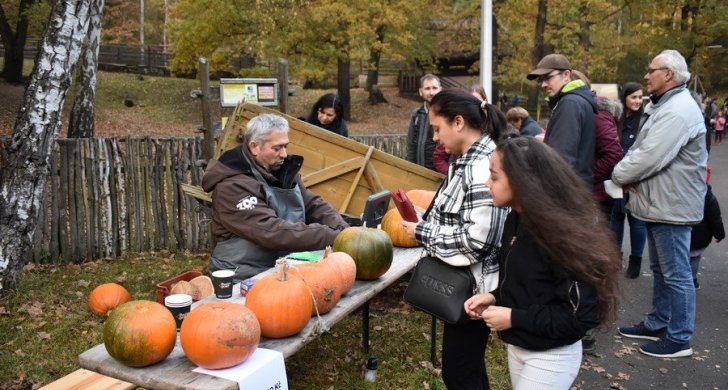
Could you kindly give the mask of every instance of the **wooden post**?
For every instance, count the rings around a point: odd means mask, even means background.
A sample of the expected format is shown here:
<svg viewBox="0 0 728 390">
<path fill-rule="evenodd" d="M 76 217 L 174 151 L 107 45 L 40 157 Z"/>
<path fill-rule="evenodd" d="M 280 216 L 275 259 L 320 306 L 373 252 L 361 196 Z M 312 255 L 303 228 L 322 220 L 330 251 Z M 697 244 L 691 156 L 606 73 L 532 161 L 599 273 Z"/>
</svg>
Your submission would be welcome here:
<svg viewBox="0 0 728 390">
<path fill-rule="evenodd" d="M 207 59 L 201 57 L 199 60 L 199 69 L 201 82 L 202 98 L 202 112 L 204 133 L 202 154 L 204 159 L 208 160 L 214 157 L 214 153 L 215 142 L 214 137 L 214 131 L 212 123 L 211 99 L 209 85 L 210 87 L 209 65 Z"/>
<path fill-rule="evenodd" d="M 288 114 L 288 64 L 287 60 L 283 58 L 279 58 L 278 63 L 278 71 L 279 97 L 279 111 L 285 114 Z"/>
</svg>

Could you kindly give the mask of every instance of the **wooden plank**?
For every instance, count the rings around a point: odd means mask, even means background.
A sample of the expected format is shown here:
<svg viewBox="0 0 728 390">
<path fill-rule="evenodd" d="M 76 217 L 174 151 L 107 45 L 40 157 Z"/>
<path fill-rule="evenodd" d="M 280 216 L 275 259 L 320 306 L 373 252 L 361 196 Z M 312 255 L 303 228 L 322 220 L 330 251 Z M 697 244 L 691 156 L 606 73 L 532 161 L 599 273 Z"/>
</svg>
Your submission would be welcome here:
<svg viewBox="0 0 728 390">
<path fill-rule="evenodd" d="M 50 262 L 55 262 L 59 259 L 60 251 L 60 245 L 61 239 L 59 239 L 60 231 L 60 224 L 62 211 L 60 206 L 61 204 L 62 194 L 60 186 L 60 174 L 59 163 L 61 147 L 56 143 L 50 158 L 51 170 L 51 175 L 50 179 L 51 187 L 50 191 L 51 195 L 51 219 L 50 224 L 51 228 L 50 237 Z"/>
<path fill-rule="evenodd" d="M 183 193 L 196 199 L 206 202 L 211 203 L 212 201 L 211 193 L 206 192 L 200 187 L 185 183 L 180 183 L 179 185 Z"/>
<path fill-rule="evenodd" d="M 161 362 L 145 368 L 131 368 L 121 364 L 109 356 L 102 343 L 80 354 L 78 359 L 81 367 L 130 382 L 142 387 L 162 390 L 175 389 L 207 390 L 212 389 L 238 389 L 236 383 L 191 371 L 195 366 L 185 358 L 178 338 L 175 348 L 169 356 Z M 422 248 L 394 248 L 394 260 L 389 270 L 376 281 L 356 281 L 351 290 L 341 298 L 336 307 L 326 314 L 312 318 L 303 330 L 297 335 L 281 339 L 272 339 L 262 338 L 259 347 L 279 351 L 287 358 L 293 355 L 304 346 L 328 330 L 396 281 L 415 266 L 422 252 Z M 239 294 L 239 285 L 234 285 L 233 297 L 224 301 L 239 304 L 245 304 L 245 298 Z M 193 310 L 201 304 L 217 301 L 215 297 L 211 296 L 193 304 Z M 255 277 L 260 278 L 274 271 L 272 269 Z"/>
<path fill-rule="evenodd" d="M 78 369 L 72 373 L 61 378 L 41 388 L 41 390 L 128 390 L 137 388 L 132 383 L 126 382 L 84 369 Z"/>
<path fill-rule="evenodd" d="M 356 157 L 330 166 L 302 177 L 303 183 L 307 188 L 314 185 L 327 181 L 333 178 L 352 171 L 363 166 L 365 159 L 362 157 Z"/>
<path fill-rule="evenodd" d="M 346 212 L 358 184 L 369 161 L 374 150 L 374 147 L 369 147 L 369 148 L 364 158 L 364 161 L 358 172 L 357 171 L 356 177 L 351 186 L 348 192 L 344 202 L 340 208 L 339 207 L 339 212 L 342 213 Z"/>
</svg>

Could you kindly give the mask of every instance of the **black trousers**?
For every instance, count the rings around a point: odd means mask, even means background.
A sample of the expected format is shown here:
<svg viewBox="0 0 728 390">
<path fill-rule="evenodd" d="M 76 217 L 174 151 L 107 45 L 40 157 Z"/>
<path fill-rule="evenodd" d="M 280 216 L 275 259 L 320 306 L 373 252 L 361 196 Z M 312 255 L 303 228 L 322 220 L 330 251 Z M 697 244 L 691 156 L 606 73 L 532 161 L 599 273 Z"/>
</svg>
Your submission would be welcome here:
<svg viewBox="0 0 728 390">
<path fill-rule="evenodd" d="M 482 320 L 473 320 L 464 325 L 452 325 L 445 323 L 443 332 L 442 373 L 443 380 L 448 390 L 490 390 L 484 356 L 490 331 Z"/>
</svg>

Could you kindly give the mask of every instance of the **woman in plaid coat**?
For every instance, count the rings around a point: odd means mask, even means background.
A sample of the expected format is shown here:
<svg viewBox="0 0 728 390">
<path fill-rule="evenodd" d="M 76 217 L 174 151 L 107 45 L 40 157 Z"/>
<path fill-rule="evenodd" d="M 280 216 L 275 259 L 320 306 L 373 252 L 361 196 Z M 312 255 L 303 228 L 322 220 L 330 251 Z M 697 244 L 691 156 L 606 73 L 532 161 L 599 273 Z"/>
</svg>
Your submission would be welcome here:
<svg viewBox="0 0 728 390">
<path fill-rule="evenodd" d="M 428 255 L 434 256 L 451 265 L 469 267 L 479 285 L 480 291 L 487 292 L 497 287 L 498 269 L 496 257 L 507 209 L 495 207 L 490 192 L 485 184 L 489 176 L 489 160 L 496 147 L 495 142 L 507 128 L 505 116 L 494 106 L 481 101 L 465 91 L 454 89 L 444 89 L 433 98 L 430 107 L 429 118 L 433 131 L 433 139 L 444 146 L 448 154 L 461 154 L 449 167 L 447 178 L 438 191 L 430 208 L 418 223 L 402 222 L 407 233 L 423 245 Z M 472 321 L 465 325 L 444 324 L 442 370 L 443 379 L 448 389 L 489 389 L 484 357 L 487 341 L 490 331 L 482 321 Z"/>
</svg>

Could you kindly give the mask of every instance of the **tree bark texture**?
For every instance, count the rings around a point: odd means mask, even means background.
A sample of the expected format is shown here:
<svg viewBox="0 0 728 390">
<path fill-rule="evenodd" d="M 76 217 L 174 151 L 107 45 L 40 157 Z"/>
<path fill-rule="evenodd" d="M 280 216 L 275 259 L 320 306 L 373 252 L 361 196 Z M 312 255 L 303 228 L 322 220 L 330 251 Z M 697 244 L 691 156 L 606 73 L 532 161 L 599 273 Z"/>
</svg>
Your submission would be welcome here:
<svg viewBox="0 0 728 390">
<path fill-rule="evenodd" d="M 1 4 L 0 5 L 0 32 L 5 50 L 3 76 L 8 83 L 20 83 L 22 80 L 23 62 L 24 58 L 23 54 L 27 36 L 28 24 L 28 19 L 25 11 L 37 0 L 21 0 L 19 5 L 18 18 L 15 32 L 13 32 Z"/>
<path fill-rule="evenodd" d="M 539 0 L 538 5 L 538 12 L 535 30 L 535 37 L 532 58 L 532 62 L 535 68 L 537 64 L 546 54 L 544 38 L 544 34 L 547 20 L 547 10 L 548 0 Z M 528 110 L 531 112 L 535 112 L 539 103 L 539 99 L 540 85 L 536 85 L 529 91 L 528 106 Z"/>
<path fill-rule="evenodd" d="M 372 86 L 378 84 L 379 70 L 379 66 L 381 57 L 382 47 L 384 43 L 385 35 L 385 29 L 384 25 L 381 25 L 376 28 L 377 46 L 370 48 L 369 71 L 368 69 L 365 88 L 365 90 L 372 92 Z"/>
<path fill-rule="evenodd" d="M 51 149 L 60 129 L 62 109 L 71 80 L 69 69 L 73 69 L 80 55 L 82 43 L 86 35 L 89 21 L 90 0 L 59 0 L 54 3 L 44 35 L 39 45 L 39 50 L 8 149 L 8 159 L 3 169 L 3 181 L 0 188 L 0 295 L 4 295 L 17 287 L 22 269 L 32 254 L 32 240 L 41 208 L 45 203 L 49 173 Z"/>
<path fill-rule="evenodd" d="M 350 81 L 350 59 L 346 53 L 346 58 L 343 58 L 341 53 L 337 61 L 338 66 L 337 81 L 337 88 L 338 94 L 342 101 L 344 108 L 343 116 L 346 121 L 350 120 L 351 114 Z"/>
<path fill-rule="evenodd" d="M 76 85 L 78 86 L 69 121 L 69 138 L 91 138 L 94 134 L 94 120 L 95 116 L 94 103 L 98 62 L 99 43 L 101 32 L 104 0 L 91 0 L 90 16 L 88 30 L 83 48 L 81 61 L 77 65 Z"/>
</svg>

